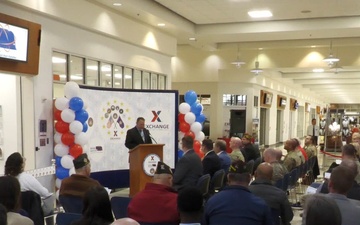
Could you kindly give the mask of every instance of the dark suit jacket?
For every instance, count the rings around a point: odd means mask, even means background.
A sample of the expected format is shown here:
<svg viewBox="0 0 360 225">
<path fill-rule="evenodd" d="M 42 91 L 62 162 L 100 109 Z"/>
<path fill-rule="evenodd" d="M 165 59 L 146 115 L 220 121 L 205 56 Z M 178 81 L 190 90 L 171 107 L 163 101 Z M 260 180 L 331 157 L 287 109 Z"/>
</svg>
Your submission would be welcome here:
<svg viewBox="0 0 360 225">
<path fill-rule="evenodd" d="M 203 174 L 210 174 L 211 178 L 213 176 L 215 172 L 221 169 L 221 161 L 217 154 L 213 151 L 211 151 L 203 158 L 202 162 L 203 170 Z"/>
<path fill-rule="evenodd" d="M 150 137 L 150 131 L 144 128 L 143 130 L 145 138 L 145 143 L 143 140 L 140 133 L 136 127 L 134 127 L 130 129 L 127 132 L 125 143 L 125 146 L 130 150 L 136 147 L 137 145 L 142 144 L 152 144 L 152 141 Z"/>
<path fill-rule="evenodd" d="M 196 185 L 198 180 L 202 174 L 202 165 L 200 157 L 195 153 L 193 149 L 191 149 L 185 154 L 183 156 L 177 163 L 173 177 L 173 188 L 178 191 L 187 186 L 194 186 Z"/>
</svg>

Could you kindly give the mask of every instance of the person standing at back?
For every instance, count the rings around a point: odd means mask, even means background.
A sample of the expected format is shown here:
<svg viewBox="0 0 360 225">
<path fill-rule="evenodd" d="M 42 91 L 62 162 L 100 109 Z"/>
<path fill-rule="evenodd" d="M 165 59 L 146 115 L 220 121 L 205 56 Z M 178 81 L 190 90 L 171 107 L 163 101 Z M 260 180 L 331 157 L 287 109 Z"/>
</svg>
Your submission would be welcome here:
<svg viewBox="0 0 360 225">
<path fill-rule="evenodd" d="M 178 191 L 185 187 L 190 186 L 195 186 L 198 180 L 202 175 L 203 170 L 201 160 L 199 156 L 195 152 L 193 148 L 193 140 L 191 136 L 186 136 L 182 138 L 182 151 L 184 151 L 184 155 L 178 162 L 175 168 L 173 179 L 173 188 Z"/>
<path fill-rule="evenodd" d="M 151 139 L 149 130 L 145 128 L 145 119 L 142 117 L 138 117 L 136 122 L 136 126 L 128 130 L 126 135 L 125 146 L 130 150 L 134 148 L 138 145 L 141 144 L 152 144 L 152 140 Z"/>
<path fill-rule="evenodd" d="M 311 122 L 311 126 L 310 124 L 307 128 L 307 135 L 309 135 L 313 137 L 313 139 L 314 143 L 312 143 L 316 146 L 318 143 L 319 130 L 319 126 L 316 123 L 317 121 L 314 117 Z"/>
</svg>

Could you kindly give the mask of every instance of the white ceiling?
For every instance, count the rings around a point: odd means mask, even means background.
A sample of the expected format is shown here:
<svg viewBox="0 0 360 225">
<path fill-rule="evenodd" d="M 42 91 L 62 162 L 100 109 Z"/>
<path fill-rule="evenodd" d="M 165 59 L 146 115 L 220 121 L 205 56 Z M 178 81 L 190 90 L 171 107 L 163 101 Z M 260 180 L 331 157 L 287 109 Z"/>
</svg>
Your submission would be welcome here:
<svg viewBox="0 0 360 225">
<path fill-rule="evenodd" d="M 191 45 L 203 50 L 221 51 L 230 47 L 235 49 L 239 42 L 242 49 L 256 49 L 260 48 L 267 49 L 292 49 L 297 52 L 304 52 L 304 49 L 314 45 L 320 48 L 326 48 L 326 55 L 328 52 L 330 40 L 333 40 L 334 53 L 341 52 L 339 65 L 341 68 L 336 69 L 326 68 L 325 73 L 312 73 L 309 67 L 303 67 L 298 63 L 291 63 L 287 65 L 269 67 L 270 74 L 277 70 L 281 74 L 273 78 L 289 84 L 300 86 L 318 95 L 332 103 L 360 103 L 360 99 L 357 93 L 360 88 L 360 41 L 360 0 L 304 0 L 300 1 L 282 0 L 88 0 L 88 1 L 111 9 L 116 12 L 152 26 L 176 37 L 179 45 Z M 253 19 L 248 16 L 247 12 L 251 10 L 265 10 L 270 10 L 274 15 L 269 19 Z M 114 2 L 123 3 L 120 7 L 113 6 Z M 166 27 L 157 27 L 157 23 L 165 23 Z M 189 41 L 188 37 L 195 37 L 197 41 Z M 283 55 L 280 57 L 291 57 L 291 55 Z"/>
</svg>

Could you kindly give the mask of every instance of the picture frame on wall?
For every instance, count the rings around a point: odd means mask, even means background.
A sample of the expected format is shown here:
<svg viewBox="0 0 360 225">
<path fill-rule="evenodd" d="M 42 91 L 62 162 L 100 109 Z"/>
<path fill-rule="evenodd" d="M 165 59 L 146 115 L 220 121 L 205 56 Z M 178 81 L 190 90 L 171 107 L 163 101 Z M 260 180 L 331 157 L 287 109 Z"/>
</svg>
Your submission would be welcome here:
<svg viewBox="0 0 360 225">
<path fill-rule="evenodd" d="M 273 104 L 272 103 L 272 101 L 273 95 L 269 93 L 265 93 L 264 100 L 264 104 L 269 105 Z"/>
</svg>

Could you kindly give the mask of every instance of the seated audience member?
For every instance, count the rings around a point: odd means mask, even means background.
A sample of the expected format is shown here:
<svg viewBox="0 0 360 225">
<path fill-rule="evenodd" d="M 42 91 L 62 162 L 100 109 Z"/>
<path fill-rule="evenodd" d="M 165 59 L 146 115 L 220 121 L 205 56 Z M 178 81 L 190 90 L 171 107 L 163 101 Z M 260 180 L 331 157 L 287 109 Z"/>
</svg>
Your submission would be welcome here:
<svg viewBox="0 0 360 225">
<path fill-rule="evenodd" d="M 87 190 L 83 198 L 83 202 L 84 206 L 81 219 L 72 223 L 72 225 L 106 225 L 111 224 L 114 220 L 110 201 L 108 193 L 103 187 L 99 186 L 93 186 Z"/>
<path fill-rule="evenodd" d="M 295 138 L 294 139 L 295 143 L 296 141 L 296 148 L 298 151 L 298 155 L 300 156 L 301 160 L 301 164 L 305 163 L 306 160 L 307 162 L 308 158 L 308 157 L 305 150 L 301 147 L 301 143 L 299 139 Z"/>
<path fill-rule="evenodd" d="M 0 224 L 3 225 L 7 225 L 7 212 L 5 207 L 1 204 L 0 205 Z"/>
<path fill-rule="evenodd" d="M 4 177 L 0 177 L 0 204 L 1 204 L 6 208 L 7 216 L 7 225 L 34 225 L 34 222 L 30 219 L 21 215 L 17 212 L 20 208 L 20 186 L 19 182 L 15 177 L 11 176 L 2 176 Z"/>
<path fill-rule="evenodd" d="M 152 183 L 147 183 L 144 189 L 135 195 L 130 202 L 128 208 L 128 216 L 133 219 L 142 223 L 178 223 L 180 220 L 179 214 L 177 210 L 177 194 L 172 188 L 172 181 L 173 179 L 172 172 L 169 166 L 159 160 L 156 171 L 154 175 Z"/>
<path fill-rule="evenodd" d="M 216 142 L 215 140 L 214 149 L 215 153 L 219 156 L 221 164 L 221 169 L 223 169 L 227 172 L 229 169 L 231 162 L 231 160 L 229 156 L 226 151 L 226 142 L 223 140 L 217 140 Z"/>
<path fill-rule="evenodd" d="M 20 155 L 22 154 L 15 152 L 10 155 L 7 159 L 5 165 L 5 175 L 13 176 L 17 178 L 20 184 L 21 192 L 30 191 L 37 192 L 35 193 L 39 194 L 43 202 L 42 206 L 43 206 L 44 215 L 49 215 L 53 211 L 54 205 L 55 200 L 53 194 L 48 191 L 45 187 L 43 187 L 37 179 L 31 175 L 24 172 L 25 164 L 26 159 Z"/>
<path fill-rule="evenodd" d="M 273 223 L 271 212 L 264 200 L 256 196 L 249 191 L 248 187 L 251 177 L 250 172 L 246 167 L 246 163 L 240 161 L 236 161 L 230 166 L 228 175 L 227 176 L 229 186 L 224 187 L 224 189 L 209 199 L 205 206 L 204 224 L 215 225 L 223 224 L 230 225 L 246 224 L 247 225 L 269 225 Z"/>
<path fill-rule="evenodd" d="M 283 178 L 285 174 L 289 173 L 288 172 L 287 169 L 278 159 L 278 152 L 281 152 L 271 148 L 269 148 L 265 150 L 263 154 L 264 161 L 270 164 L 273 168 L 272 182 L 274 183 L 278 180 Z"/>
<path fill-rule="evenodd" d="M 204 158 L 202 159 L 203 173 L 204 174 L 210 174 L 211 178 L 213 176 L 215 172 L 221 169 L 221 163 L 220 159 L 214 151 L 213 148 L 213 143 L 211 139 L 206 139 L 202 141 L 201 151 L 204 153 Z"/>
<path fill-rule="evenodd" d="M 303 214 L 302 219 L 302 225 L 341 225 L 342 220 L 341 215 L 339 208 L 334 200 L 323 195 L 318 194 L 314 194 L 307 197 L 305 201 Z"/>
<path fill-rule="evenodd" d="M 252 142 L 253 137 L 249 134 L 245 133 L 242 138 L 242 143 L 244 147 L 242 148 L 242 152 L 245 158 L 245 162 L 252 160 L 256 161 L 255 160 L 260 157 L 260 153 L 259 149 L 255 147 L 255 146 Z"/>
<path fill-rule="evenodd" d="M 231 147 L 232 151 L 229 156 L 230 156 L 231 162 L 237 161 L 239 160 L 245 162 L 245 158 L 242 152 L 241 153 L 242 142 L 240 138 L 238 137 L 231 137 L 229 144 L 230 144 L 230 149 Z"/>
<path fill-rule="evenodd" d="M 313 137 L 309 135 L 307 136 L 306 136 L 304 144 L 304 149 L 309 160 L 312 157 L 317 155 L 317 151 L 316 147 L 313 143 Z"/>
<path fill-rule="evenodd" d="M 178 191 L 187 186 L 195 186 L 198 180 L 202 175 L 203 170 L 201 160 L 199 156 L 195 152 L 193 149 L 193 140 L 191 136 L 186 136 L 182 138 L 182 149 L 184 153 L 183 157 L 180 159 L 176 165 L 175 171 L 173 177 L 173 188 Z"/>
<path fill-rule="evenodd" d="M 73 162 L 76 173 L 71 175 L 70 177 L 63 179 L 60 188 L 59 195 L 64 195 L 80 197 L 82 198 L 87 190 L 95 186 L 101 186 L 99 182 L 89 177 L 91 172 L 91 167 L 90 162 L 86 153 L 79 155 L 75 160 L 74 158 Z"/>
<path fill-rule="evenodd" d="M 329 192 L 330 192 L 327 196 L 334 199 L 340 210 L 342 219 L 342 225 L 358 225 L 360 220 L 360 212 L 359 201 L 351 200 L 348 198 L 346 196 L 353 184 L 354 178 L 354 173 L 350 169 L 345 166 L 340 165 L 332 170 L 329 182 Z"/>
<path fill-rule="evenodd" d="M 201 219 L 202 221 L 203 211 L 203 196 L 201 192 L 198 188 L 192 187 L 187 187 L 185 188 L 179 192 L 177 200 L 178 208 L 178 210 L 180 214 L 180 221 L 181 219 L 180 225 L 187 225 L 185 224 L 194 225 L 200 225 Z"/>
<path fill-rule="evenodd" d="M 259 165 L 255 173 L 255 179 L 249 187 L 250 191 L 257 196 L 263 199 L 272 210 L 276 210 L 280 214 L 281 220 L 281 225 L 290 225 L 290 222 L 293 218 L 293 212 L 287 197 L 286 193 L 280 189 L 272 185 L 271 181 L 273 174 L 273 168 L 270 164 L 265 162 Z"/>
<path fill-rule="evenodd" d="M 302 164 L 302 157 L 301 159 L 302 154 L 297 149 L 298 142 L 294 139 L 290 139 L 285 142 L 284 149 L 288 151 L 287 155 L 286 155 L 283 163 L 289 172 L 290 172 L 296 167 Z"/>
<path fill-rule="evenodd" d="M 356 151 L 356 156 L 359 160 L 360 156 L 360 133 L 358 132 L 354 132 L 352 135 L 352 140 L 351 144 L 355 147 Z"/>
<path fill-rule="evenodd" d="M 110 225 L 140 225 L 139 223 L 134 220 L 130 218 L 122 218 L 117 220 L 116 220 Z"/>
</svg>

